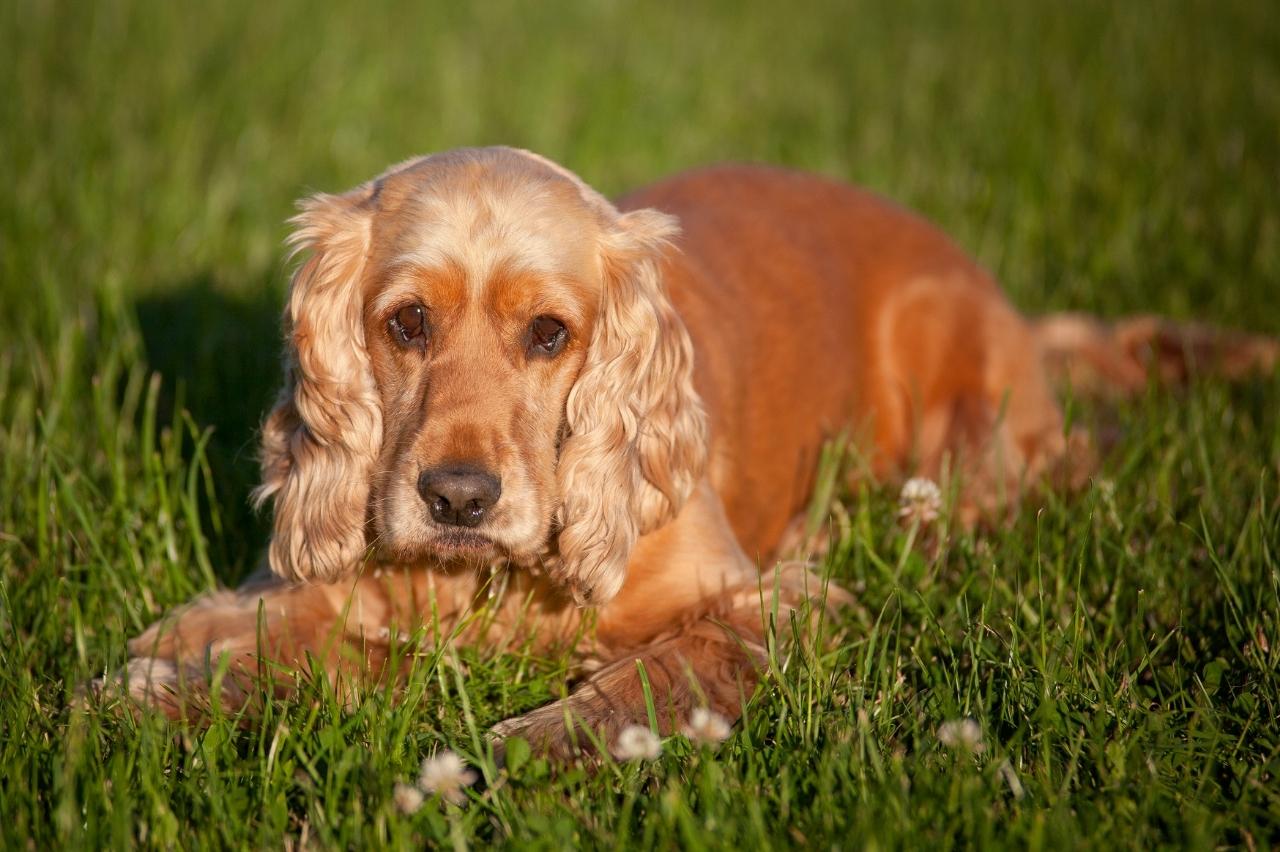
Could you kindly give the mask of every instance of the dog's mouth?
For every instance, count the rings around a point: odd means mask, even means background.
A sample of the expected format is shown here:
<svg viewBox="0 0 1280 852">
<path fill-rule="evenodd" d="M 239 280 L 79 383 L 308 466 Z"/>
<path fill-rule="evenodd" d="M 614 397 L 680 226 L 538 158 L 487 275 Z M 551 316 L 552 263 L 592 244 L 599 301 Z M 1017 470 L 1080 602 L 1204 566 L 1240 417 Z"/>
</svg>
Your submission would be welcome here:
<svg viewBox="0 0 1280 852">
<path fill-rule="evenodd" d="M 455 531 L 451 530 L 439 533 L 431 538 L 429 545 L 432 550 L 440 556 L 445 558 L 454 557 L 473 557 L 491 553 L 497 548 L 493 540 L 479 533 L 468 531 Z"/>
</svg>

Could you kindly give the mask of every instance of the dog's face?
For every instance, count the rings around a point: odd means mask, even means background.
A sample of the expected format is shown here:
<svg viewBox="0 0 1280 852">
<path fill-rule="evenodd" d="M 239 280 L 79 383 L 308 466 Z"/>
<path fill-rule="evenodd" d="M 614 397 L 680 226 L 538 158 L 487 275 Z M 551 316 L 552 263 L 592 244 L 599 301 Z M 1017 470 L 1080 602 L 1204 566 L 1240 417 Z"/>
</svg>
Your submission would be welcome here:
<svg viewBox="0 0 1280 852">
<path fill-rule="evenodd" d="M 705 419 L 691 383 L 691 345 L 660 284 L 658 252 L 675 229 L 670 218 L 650 210 L 622 215 L 573 175 L 533 155 L 503 148 L 456 152 L 411 162 L 344 196 L 312 198 L 299 216 L 296 242 L 313 253 L 295 277 L 286 318 L 292 346 L 287 385 L 264 430 L 264 498 L 275 499 L 272 568 L 289 577 L 332 579 L 358 567 L 366 553 L 401 562 L 543 563 L 583 601 L 603 602 L 615 594 L 625 577 L 625 562 L 636 537 L 671 518 L 686 498 L 705 463 Z"/>
<path fill-rule="evenodd" d="M 565 431 L 566 400 L 583 365 L 594 330 L 603 285 L 597 255 L 602 223 L 570 182 L 513 181 L 500 189 L 465 173 L 447 176 L 443 186 L 430 186 L 411 175 L 400 178 L 407 186 L 386 201 L 374 221 L 375 243 L 365 269 L 363 328 L 383 417 L 383 442 L 373 476 L 372 521 L 381 550 L 401 560 L 463 557 L 487 561 L 506 556 L 526 563 L 546 550 L 557 497 L 555 478 L 558 444 Z"/>
</svg>

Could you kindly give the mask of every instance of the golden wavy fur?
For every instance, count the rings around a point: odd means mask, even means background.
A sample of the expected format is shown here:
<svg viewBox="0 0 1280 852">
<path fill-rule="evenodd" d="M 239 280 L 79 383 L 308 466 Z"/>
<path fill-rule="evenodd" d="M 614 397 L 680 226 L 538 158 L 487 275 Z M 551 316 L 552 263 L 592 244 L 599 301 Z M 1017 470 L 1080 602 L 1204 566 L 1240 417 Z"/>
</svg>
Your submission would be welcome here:
<svg viewBox="0 0 1280 852">
<path fill-rule="evenodd" d="M 764 661 L 762 598 L 778 590 L 782 611 L 801 605 L 819 589 L 803 566 L 783 566 L 761 586 L 760 560 L 773 565 L 788 528 L 805 505 L 822 441 L 852 429 L 877 476 L 961 474 L 959 512 L 971 519 L 990 515 L 1050 472 L 1078 480 L 1092 462 L 1087 437 L 1065 433 L 1050 374 L 1129 391 L 1154 374 L 1176 378 L 1189 352 L 1233 375 L 1275 364 L 1276 342 L 1146 320 L 1113 326 L 1071 315 L 1029 323 L 1009 306 L 988 276 L 930 225 L 868 194 L 811 176 L 747 166 L 706 169 L 658 184 L 614 206 L 567 170 L 529 152 L 494 148 L 450 152 L 407 162 L 346 195 L 318 195 L 303 203 L 290 244 L 308 256 L 294 277 L 285 317 L 288 345 L 285 386 L 263 429 L 261 500 L 275 509 L 268 573 L 235 592 L 212 593 L 157 624 L 131 644 L 130 694 L 177 717 L 200 709 L 219 659 L 230 661 L 218 698 L 233 706 L 253 698 L 264 659 L 289 669 L 313 655 L 330 675 L 380 676 L 400 639 L 429 625 L 428 640 L 567 647 L 587 672 L 567 699 L 497 725 L 495 736 L 520 734 L 561 755 L 583 745 L 582 728 L 610 739 L 626 724 L 646 722 L 640 660 L 668 733 L 700 703 L 736 719 Z M 277 694 L 290 694 L 291 678 L 276 676 Z"/>
</svg>

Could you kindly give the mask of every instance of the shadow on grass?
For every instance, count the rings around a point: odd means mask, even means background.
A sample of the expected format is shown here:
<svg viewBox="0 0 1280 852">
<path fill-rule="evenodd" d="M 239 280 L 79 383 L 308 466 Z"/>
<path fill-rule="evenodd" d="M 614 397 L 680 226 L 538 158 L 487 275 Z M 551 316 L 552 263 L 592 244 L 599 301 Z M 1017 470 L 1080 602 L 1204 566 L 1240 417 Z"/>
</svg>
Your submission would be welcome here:
<svg viewBox="0 0 1280 852">
<path fill-rule="evenodd" d="M 188 410 L 199 427 L 214 429 L 208 448 L 222 530 L 219 535 L 208 516 L 203 519 L 219 579 L 231 584 L 252 568 L 265 544 L 269 527 L 269 513 L 255 513 L 249 503 L 249 491 L 258 481 L 257 452 L 258 430 L 281 380 L 280 295 L 266 275 L 241 293 L 229 293 L 206 274 L 160 292 L 142 297 L 134 304 L 149 366 L 163 377 L 159 411 L 163 420 L 179 406 Z"/>
</svg>

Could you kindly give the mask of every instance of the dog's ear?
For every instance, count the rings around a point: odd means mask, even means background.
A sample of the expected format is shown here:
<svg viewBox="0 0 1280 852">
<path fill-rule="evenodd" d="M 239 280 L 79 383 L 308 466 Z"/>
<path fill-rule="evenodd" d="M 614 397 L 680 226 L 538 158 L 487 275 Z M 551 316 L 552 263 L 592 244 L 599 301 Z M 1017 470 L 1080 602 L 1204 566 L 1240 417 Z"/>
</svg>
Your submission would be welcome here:
<svg viewBox="0 0 1280 852">
<path fill-rule="evenodd" d="M 383 423 L 364 338 L 360 279 L 369 245 L 375 189 L 367 185 L 344 196 L 318 195 L 302 201 L 289 242 L 295 252 L 310 254 L 293 277 L 284 317 L 287 351 L 284 389 L 263 427 L 261 460 L 263 481 L 253 497 L 258 504 L 273 501 L 274 517 L 269 559 L 273 572 L 288 579 L 331 581 L 360 565 L 367 547 L 365 526 L 371 474 L 381 443 Z"/>
<path fill-rule="evenodd" d="M 707 455 L 707 417 L 693 385 L 693 352 L 688 332 L 670 302 L 661 275 L 662 256 L 679 230 L 675 218 L 653 210 L 640 210 L 619 216 L 606 235 L 601 257 L 603 286 L 601 307 L 583 368 L 566 404 L 567 436 L 562 446 L 558 471 L 560 498 L 557 579 L 567 584 L 580 604 L 600 605 L 612 599 L 622 587 L 635 539 L 674 518 L 702 475 Z"/>
</svg>

